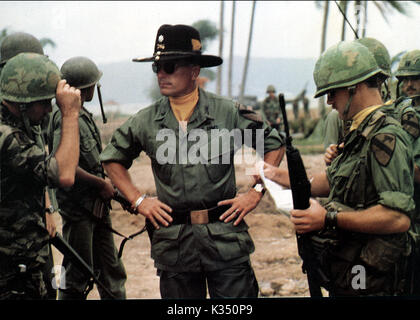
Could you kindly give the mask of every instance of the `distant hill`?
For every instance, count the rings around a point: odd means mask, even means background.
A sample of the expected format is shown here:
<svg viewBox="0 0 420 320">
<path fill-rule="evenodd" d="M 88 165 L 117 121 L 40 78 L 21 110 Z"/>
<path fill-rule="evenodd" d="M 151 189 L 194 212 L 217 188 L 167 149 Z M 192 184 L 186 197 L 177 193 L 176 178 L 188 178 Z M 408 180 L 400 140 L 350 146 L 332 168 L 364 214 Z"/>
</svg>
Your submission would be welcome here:
<svg viewBox="0 0 420 320">
<path fill-rule="evenodd" d="M 264 98 L 267 85 L 272 84 L 276 87 L 277 91 L 285 94 L 286 99 L 292 98 L 300 92 L 307 83 L 307 97 L 311 99 L 315 90 L 312 74 L 315 63 L 315 59 L 275 58 L 251 58 L 246 85 L 245 95 L 256 95 L 259 100 Z M 152 100 L 149 93 L 156 79 L 151 68 L 151 63 L 137 63 L 129 61 L 115 62 L 117 63 L 100 64 L 99 67 L 104 74 L 101 80 L 102 88 L 102 97 L 105 104 L 108 101 L 114 101 L 121 105 L 137 103 L 143 106 L 150 104 Z M 244 63 L 244 57 L 235 57 L 233 68 L 233 96 L 239 95 L 240 85 Z M 227 85 L 228 59 L 225 59 L 223 67 L 222 95 L 227 95 Z M 215 92 L 216 85 L 215 81 L 207 83 L 206 89 L 210 91 Z M 218 68 L 212 68 L 215 72 Z M 98 103 L 94 99 L 93 104 Z"/>
</svg>

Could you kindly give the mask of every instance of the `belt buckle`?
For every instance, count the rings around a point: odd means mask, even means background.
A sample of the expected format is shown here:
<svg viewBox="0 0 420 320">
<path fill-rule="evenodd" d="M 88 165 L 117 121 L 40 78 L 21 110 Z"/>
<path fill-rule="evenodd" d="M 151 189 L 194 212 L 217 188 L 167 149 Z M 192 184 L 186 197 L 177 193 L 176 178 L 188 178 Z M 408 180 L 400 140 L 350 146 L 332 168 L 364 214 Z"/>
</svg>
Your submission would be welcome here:
<svg viewBox="0 0 420 320">
<path fill-rule="evenodd" d="M 206 208 L 205 210 L 201 210 L 193 211 L 190 212 L 191 224 L 208 224 L 209 222 L 208 210 Z"/>
</svg>

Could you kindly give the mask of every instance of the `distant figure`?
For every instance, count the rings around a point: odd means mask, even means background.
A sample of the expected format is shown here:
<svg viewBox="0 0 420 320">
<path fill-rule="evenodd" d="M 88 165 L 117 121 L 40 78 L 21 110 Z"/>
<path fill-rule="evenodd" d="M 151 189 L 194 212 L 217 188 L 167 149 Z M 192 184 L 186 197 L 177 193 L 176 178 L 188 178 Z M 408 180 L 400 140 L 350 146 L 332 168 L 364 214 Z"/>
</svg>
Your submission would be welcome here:
<svg viewBox="0 0 420 320">
<path fill-rule="evenodd" d="M 272 84 L 267 87 L 266 93 L 269 95 L 263 100 L 262 105 L 262 110 L 264 114 L 266 119 L 270 125 L 278 131 L 282 130 L 281 129 L 282 122 L 280 109 L 278 97 L 277 98 L 275 94 L 276 92 L 275 88 Z"/>
</svg>

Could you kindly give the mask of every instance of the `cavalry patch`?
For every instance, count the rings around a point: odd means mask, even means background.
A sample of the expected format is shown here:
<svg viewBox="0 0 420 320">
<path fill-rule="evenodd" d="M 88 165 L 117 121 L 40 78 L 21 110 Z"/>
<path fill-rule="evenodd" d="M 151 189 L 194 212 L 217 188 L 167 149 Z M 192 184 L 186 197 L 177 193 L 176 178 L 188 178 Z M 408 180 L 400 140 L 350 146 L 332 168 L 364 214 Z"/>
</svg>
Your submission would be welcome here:
<svg viewBox="0 0 420 320">
<path fill-rule="evenodd" d="M 418 138 L 420 134 L 420 125 L 417 117 L 415 113 L 416 112 L 411 111 L 403 114 L 401 121 L 402 126 L 404 129 L 406 131 L 412 136 L 415 138 Z"/>
<path fill-rule="evenodd" d="M 392 157 L 395 148 L 396 140 L 395 136 L 391 134 L 382 133 L 377 135 L 372 139 L 371 148 L 372 152 L 373 152 L 376 159 L 382 166 L 387 166 L 387 165 Z"/>
</svg>

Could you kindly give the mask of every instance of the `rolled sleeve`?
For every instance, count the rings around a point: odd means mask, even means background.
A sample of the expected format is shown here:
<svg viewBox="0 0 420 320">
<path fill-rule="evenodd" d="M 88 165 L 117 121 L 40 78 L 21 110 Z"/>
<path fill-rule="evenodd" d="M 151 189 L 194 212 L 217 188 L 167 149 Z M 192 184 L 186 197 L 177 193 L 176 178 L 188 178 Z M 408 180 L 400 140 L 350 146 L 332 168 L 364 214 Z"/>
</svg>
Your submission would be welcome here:
<svg viewBox="0 0 420 320">
<path fill-rule="evenodd" d="M 395 135 L 396 138 L 395 147 L 391 158 L 386 165 L 380 164 L 375 157 L 374 152 L 371 153 L 370 161 L 372 165 L 372 176 L 375 188 L 379 196 L 379 200 L 378 203 L 396 210 L 409 214 L 415 207 L 415 203 L 413 199 L 414 185 L 414 163 L 412 149 L 409 142 L 406 137 L 397 133 L 397 131 L 389 132 Z"/>
<path fill-rule="evenodd" d="M 386 191 L 379 194 L 379 199 L 378 204 L 388 207 L 395 210 L 403 212 L 409 214 L 415 209 L 415 204 L 413 198 L 409 195 L 401 192 L 395 191 Z"/>
<path fill-rule="evenodd" d="M 131 117 L 119 128 L 115 131 L 113 135 L 109 144 L 105 148 L 100 155 L 100 160 L 102 163 L 107 162 L 117 162 L 122 164 L 126 169 L 130 168 L 134 159 L 138 157 L 142 149 L 141 143 L 139 141 L 139 132 L 136 131 L 137 129 L 142 127 L 142 125 L 138 123 L 137 119 L 135 117 Z"/>
</svg>

